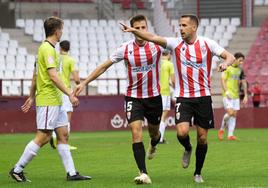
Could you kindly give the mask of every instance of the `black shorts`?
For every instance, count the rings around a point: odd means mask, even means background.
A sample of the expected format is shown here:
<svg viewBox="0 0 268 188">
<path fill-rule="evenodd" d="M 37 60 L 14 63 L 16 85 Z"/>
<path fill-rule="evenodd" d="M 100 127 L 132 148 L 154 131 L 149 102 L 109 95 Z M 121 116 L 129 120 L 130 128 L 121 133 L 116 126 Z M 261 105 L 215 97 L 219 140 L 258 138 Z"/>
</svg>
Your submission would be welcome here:
<svg viewBox="0 0 268 188">
<path fill-rule="evenodd" d="M 206 97 L 188 98 L 183 98 L 181 97 L 177 98 L 176 102 L 175 111 L 175 123 L 177 124 L 183 122 L 189 122 L 191 125 L 192 117 L 194 121 L 193 123 L 205 129 L 214 128 L 214 118 L 212 106 L 212 101 L 210 96 L 204 96 Z"/>
<path fill-rule="evenodd" d="M 144 120 L 144 116 L 147 119 L 148 123 L 155 125 L 159 125 L 160 121 L 161 121 L 162 111 L 162 99 L 160 94 L 159 96 L 142 99 L 130 97 L 125 96 L 125 108 L 126 116 L 128 123 L 130 123 L 137 120 Z"/>
</svg>

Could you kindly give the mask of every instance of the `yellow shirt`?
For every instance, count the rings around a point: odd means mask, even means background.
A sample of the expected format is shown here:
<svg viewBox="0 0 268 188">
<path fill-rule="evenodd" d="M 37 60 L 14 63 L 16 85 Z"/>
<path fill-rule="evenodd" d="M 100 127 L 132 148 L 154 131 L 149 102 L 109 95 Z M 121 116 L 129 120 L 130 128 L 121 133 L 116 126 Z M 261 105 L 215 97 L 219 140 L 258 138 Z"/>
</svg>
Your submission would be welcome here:
<svg viewBox="0 0 268 188">
<path fill-rule="evenodd" d="M 174 74 L 174 67 L 171 61 L 170 61 L 166 59 L 162 59 L 161 68 L 160 78 L 160 82 L 161 92 L 160 90 L 161 95 L 166 96 L 170 96 L 170 87 L 169 83 L 171 75 Z"/>
<path fill-rule="evenodd" d="M 65 54 L 67 55 L 60 55 L 60 63 L 62 70 L 60 72 L 61 78 L 67 88 L 71 88 L 71 84 L 70 77 L 72 72 L 77 70 L 76 63 L 74 59 L 69 55 Z"/>
<path fill-rule="evenodd" d="M 40 46 L 38 50 L 38 57 L 36 66 L 37 72 L 36 89 L 37 87 L 36 94 L 36 106 L 58 106 L 62 104 L 61 95 L 61 94 L 60 90 L 56 87 L 50 78 L 48 73 L 48 69 L 50 68 L 54 68 L 58 69 L 58 57 L 56 52 L 54 46 L 47 41 L 44 41 Z"/>
<path fill-rule="evenodd" d="M 239 97 L 239 82 L 241 78 L 241 72 L 242 72 L 241 68 L 232 66 L 229 66 L 222 74 L 222 78 L 224 79 L 226 84 L 227 90 L 230 94 L 230 97 L 233 99 L 238 99 Z M 225 97 L 226 96 L 225 92 L 222 91 L 222 95 Z"/>
</svg>

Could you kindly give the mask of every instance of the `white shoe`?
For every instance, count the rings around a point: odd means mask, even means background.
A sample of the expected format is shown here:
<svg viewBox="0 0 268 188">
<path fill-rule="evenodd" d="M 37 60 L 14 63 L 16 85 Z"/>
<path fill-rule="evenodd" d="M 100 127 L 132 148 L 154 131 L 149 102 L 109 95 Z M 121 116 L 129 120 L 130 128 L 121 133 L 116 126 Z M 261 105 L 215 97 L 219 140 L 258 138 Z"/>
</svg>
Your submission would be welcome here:
<svg viewBox="0 0 268 188">
<path fill-rule="evenodd" d="M 189 151 L 185 150 L 183 154 L 182 161 L 182 167 L 184 168 L 188 168 L 188 167 L 190 163 L 191 153 L 192 153 L 192 149 Z"/>
<path fill-rule="evenodd" d="M 204 181 L 201 175 L 196 174 L 194 177 L 194 181 L 197 183 L 204 183 Z"/>
<path fill-rule="evenodd" d="M 151 143 L 147 151 L 146 155 L 147 159 L 151 160 L 152 159 L 155 157 L 156 153 L 156 149 L 157 149 L 155 145 L 155 147 L 151 146 Z"/>
<path fill-rule="evenodd" d="M 137 184 L 151 184 L 152 182 L 150 178 L 147 174 L 143 173 L 140 174 L 140 175 L 135 178 L 134 177 L 134 182 Z"/>
</svg>

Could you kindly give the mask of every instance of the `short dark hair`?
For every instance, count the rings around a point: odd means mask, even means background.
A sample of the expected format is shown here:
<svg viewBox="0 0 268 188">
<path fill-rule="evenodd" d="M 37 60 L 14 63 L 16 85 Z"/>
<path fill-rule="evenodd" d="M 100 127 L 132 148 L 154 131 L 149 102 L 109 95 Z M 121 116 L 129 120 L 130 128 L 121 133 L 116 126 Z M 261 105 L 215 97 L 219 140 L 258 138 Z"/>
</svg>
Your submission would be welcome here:
<svg viewBox="0 0 268 188">
<path fill-rule="evenodd" d="M 64 40 L 60 42 L 60 45 L 61 49 L 62 49 L 67 52 L 70 50 L 70 42 L 68 40 Z"/>
<path fill-rule="evenodd" d="M 61 29 L 61 28 L 63 25 L 63 20 L 57 17 L 53 16 L 52 17 L 48 17 L 44 22 L 44 28 L 46 37 L 52 36 L 55 32 L 57 29 Z"/>
<path fill-rule="evenodd" d="M 194 22 L 198 28 L 199 22 L 199 18 L 194 14 L 184 14 L 180 16 L 182 17 L 180 18 L 190 18 L 190 20 Z"/>
<path fill-rule="evenodd" d="M 244 54 L 240 53 L 242 52 L 238 52 L 234 54 L 235 59 L 241 58 L 241 56 L 244 60 L 245 58 Z"/>
<path fill-rule="evenodd" d="M 142 21 L 145 20 L 146 22 L 146 26 L 147 24 L 147 18 L 143 15 L 137 15 L 133 17 L 130 19 L 130 26 L 133 27 L 134 23 L 134 22 L 138 21 Z"/>
</svg>

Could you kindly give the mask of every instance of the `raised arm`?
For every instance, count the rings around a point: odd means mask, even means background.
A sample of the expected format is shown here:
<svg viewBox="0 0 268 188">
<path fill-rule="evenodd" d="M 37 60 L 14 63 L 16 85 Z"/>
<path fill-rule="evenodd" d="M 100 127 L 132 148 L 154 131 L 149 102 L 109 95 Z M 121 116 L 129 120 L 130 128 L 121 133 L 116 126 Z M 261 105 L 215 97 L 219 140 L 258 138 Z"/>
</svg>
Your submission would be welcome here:
<svg viewBox="0 0 268 188">
<path fill-rule="evenodd" d="M 130 32 L 139 37 L 147 41 L 149 41 L 157 44 L 163 47 L 164 48 L 166 48 L 167 42 L 165 38 L 160 36 L 158 36 L 147 31 L 141 31 L 136 29 L 132 27 L 127 26 L 126 24 L 120 23 L 122 26 L 122 31 L 125 32 Z"/>
<path fill-rule="evenodd" d="M 221 53 L 220 57 L 225 60 L 224 62 L 219 65 L 219 71 L 221 71 L 221 72 L 225 70 L 227 67 L 228 66 L 234 63 L 235 59 L 235 57 L 229 52 L 225 50 Z"/>
<path fill-rule="evenodd" d="M 107 60 L 101 64 L 89 75 L 88 76 L 88 77 L 77 86 L 74 92 L 77 97 L 82 91 L 87 84 L 89 84 L 89 83 L 97 78 L 102 74 L 113 64 L 111 60 L 109 59 Z"/>
</svg>

